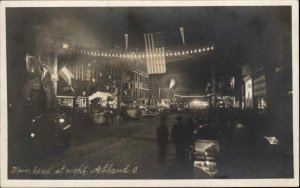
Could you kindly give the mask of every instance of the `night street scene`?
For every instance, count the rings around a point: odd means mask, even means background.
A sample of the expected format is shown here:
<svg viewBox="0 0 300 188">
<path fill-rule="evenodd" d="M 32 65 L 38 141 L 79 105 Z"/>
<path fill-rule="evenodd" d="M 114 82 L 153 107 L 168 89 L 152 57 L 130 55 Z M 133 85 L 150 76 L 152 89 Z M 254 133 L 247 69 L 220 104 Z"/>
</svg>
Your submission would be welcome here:
<svg viewBox="0 0 300 188">
<path fill-rule="evenodd" d="M 48 180 L 111 179 L 262 179 L 294 178 L 293 135 L 293 98 L 292 51 L 292 6 L 194 6 L 178 7 L 6 7 L 6 51 L 7 83 L 8 179 L 44 179 Z"/>
</svg>

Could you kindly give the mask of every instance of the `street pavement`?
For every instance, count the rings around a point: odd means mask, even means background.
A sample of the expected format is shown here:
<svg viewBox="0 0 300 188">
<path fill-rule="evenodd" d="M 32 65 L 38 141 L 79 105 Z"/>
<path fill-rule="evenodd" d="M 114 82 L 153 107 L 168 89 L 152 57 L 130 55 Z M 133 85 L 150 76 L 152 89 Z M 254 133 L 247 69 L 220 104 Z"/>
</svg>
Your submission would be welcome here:
<svg viewBox="0 0 300 188">
<path fill-rule="evenodd" d="M 167 150 L 167 156 L 168 166 L 159 166 L 157 156 L 156 133 L 156 129 L 160 122 L 159 116 L 150 118 L 130 121 L 113 128 L 112 127 L 100 126 L 88 127 L 84 125 L 78 126 L 73 128 L 72 147 L 63 152 L 51 153 L 47 158 L 32 160 L 32 159 L 16 161 L 15 163 L 10 165 L 11 178 L 27 178 L 50 179 L 124 179 L 142 179 L 149 178 L 153 179 L 166 178 L 193 178 L 191 173 L 186 173 L 186 169 L 180 168 L 180 172 L 177 168 L 175 153 L 175 147 L 170 139 Z M 168 116 L 167 125 L 171 133 L 171 127 L 175 122 L 175 115 Z M 12 173 L 13 170 L 17 171 L 16 167 L 25 167 L 32 173 Z M 60 169 L 63 173 L 58 173 Z M 36 169 L 36 173 L 32 172 Z"/>
<path fill-rule="evenodd" d="M 217 172 L 212 174 L 208 172 L 205 168 L 196 168 L 192 165 L 177 165 L 175 154 L 175 147 L 170 138 L 167 149 L 167 166 L 158 166 L 156 138 L 156 129 L 160 122 L 160 116 L 147 118 L 140 120 L 132 120 L 124 123 L 116 127 L 109 127 L 97 125 L 90 127 L 81 122 L 76 122 L 72 129 L 72 146 L 66 150 L 56 150 L 43 158 L 37 158 L 33 159 L 29 152 L 26 156 L 26 143 L 21 144 L 22 149 L 18 149 L 18 143 L 11 148 L 9 166 L 8 170 L 9 178 L 40 179 L 172 179 L 177 178 L 183 179 L 195 178 L 199 179 L 220 178 L 283 178 L 292 176 L 292 162 L 290 154 L 280 152 L 275 146 L 266 147 L 262 147 L 260 143 L 251 145 L 242 145 L 238 143 L 230 145 L 221 142 L 222 148 L 221 153 L 217 163 Z M 168 116 L 166 123 L 170 134 L 172 126 L 176 121 L 177 114 L 173 114 Z M 240 133 L 234 133 L 233 138 L 241 136 Z"/>
</svg>

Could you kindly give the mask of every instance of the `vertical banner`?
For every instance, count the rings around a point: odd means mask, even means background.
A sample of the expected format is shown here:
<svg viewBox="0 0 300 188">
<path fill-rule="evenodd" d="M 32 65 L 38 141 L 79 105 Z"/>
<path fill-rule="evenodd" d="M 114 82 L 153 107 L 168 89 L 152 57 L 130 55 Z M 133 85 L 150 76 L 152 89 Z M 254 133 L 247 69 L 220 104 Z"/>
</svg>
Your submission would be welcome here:
<svg viewBox="0 0 300 188">
<path fill-rule="evenodd" d="M 84 78 L 84 65 L 82 61 L 81 62 L 81 79 L 83 82 Z"/>
<path fill-rule="evenodd" d="M 166 68 L 164 50 L 164 33 L 162 32 L 156 32 L 158 33 L 154 33 L 144 34 L 145 47 L 146 53 L 146 58 L 147 70 L 148 74 L 161 74 L 166 72 Z"/>
<path fill-rule="evenodd" d="M 92 79 L 92 65 L 93 64 L 89 63 L 88 64 L 85 71 L 85 80 L 87 81 L 91 81 Z"/>
<path fill-rule="evenodd" d="M 125 34 L 125 49 L 127 52 L 128 48 L 128 34 Z"/>
<path fill-rule="evenodd" d="M 183 43 L 184 47 L 185 45 L 185 41 L 184 32 L 184 28 L 182 27 L 180 27 L 180 31 Z"/>
</svg>

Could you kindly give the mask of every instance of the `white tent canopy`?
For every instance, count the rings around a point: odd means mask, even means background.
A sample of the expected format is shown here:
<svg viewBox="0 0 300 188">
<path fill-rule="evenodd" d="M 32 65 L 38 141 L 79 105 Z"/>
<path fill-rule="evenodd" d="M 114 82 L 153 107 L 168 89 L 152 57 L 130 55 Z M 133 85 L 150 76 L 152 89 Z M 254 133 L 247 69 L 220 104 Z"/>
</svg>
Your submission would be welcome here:
<svg viewBox="0 0 300 188">
<path fill-rule="evenodd" d="M 108 97 L 114 98 L 113 97 L 112 93 L 111 95 L 110 93 L 97 91 L 98 92 L 96 92 L 90 96 L 89 97 L 89 101 L 93 100 L 97 98 L 101 98 L 103 100 L 101 101 L 106 101 Z"/>
</svg>

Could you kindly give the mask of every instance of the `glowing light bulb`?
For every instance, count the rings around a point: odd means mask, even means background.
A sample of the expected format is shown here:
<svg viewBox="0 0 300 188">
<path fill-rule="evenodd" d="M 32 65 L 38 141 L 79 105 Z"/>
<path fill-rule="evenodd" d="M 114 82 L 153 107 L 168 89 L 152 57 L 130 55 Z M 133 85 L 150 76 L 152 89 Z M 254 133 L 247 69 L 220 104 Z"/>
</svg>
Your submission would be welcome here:
<svg viewBox="0 0 300 188">
<path fill-rule="evenodd" d="M 68 44 L 64 44 L 61 46 L 65 49 L 69 48 L 69 45 Z"/>
</svg>

